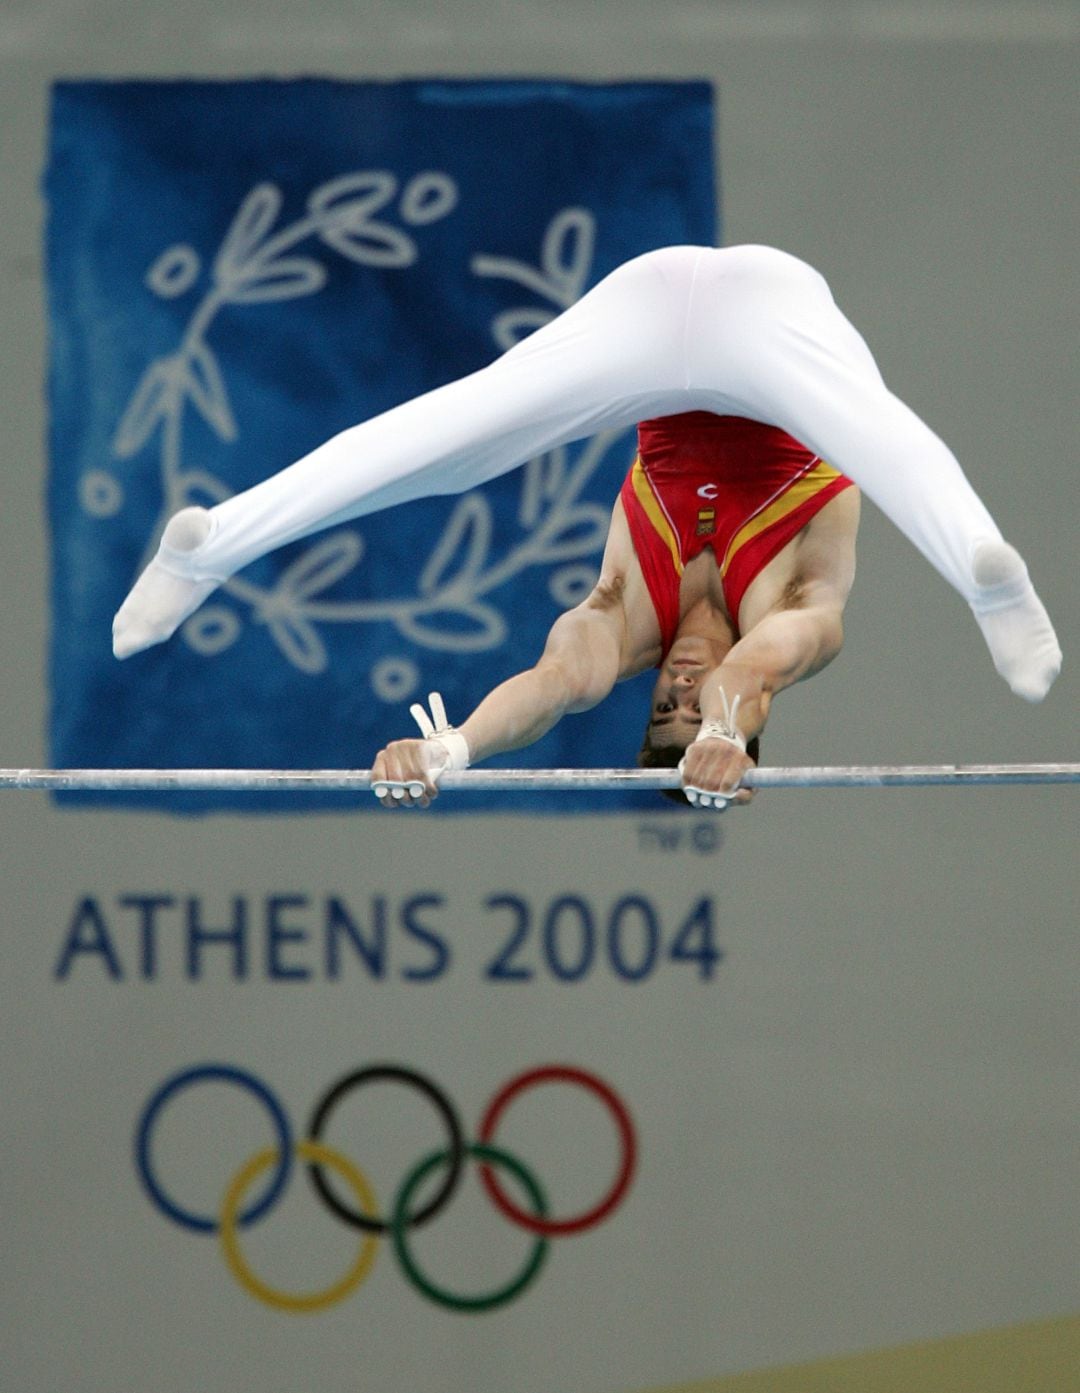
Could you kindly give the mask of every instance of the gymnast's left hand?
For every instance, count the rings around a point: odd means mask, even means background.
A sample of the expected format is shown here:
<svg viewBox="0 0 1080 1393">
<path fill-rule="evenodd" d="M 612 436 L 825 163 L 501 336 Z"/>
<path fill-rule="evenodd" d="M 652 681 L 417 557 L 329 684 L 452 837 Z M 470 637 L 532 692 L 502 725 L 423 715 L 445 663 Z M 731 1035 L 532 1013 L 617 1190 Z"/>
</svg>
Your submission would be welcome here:
<svg viewBox="0 0 1080 1393">
<path fill-rule="evenodd" d="M 746 805 L 753 798 L 753 790 L 739 787 L 743 775 L 755 766 L 753 759 L 731 740 L 717 738 L 695 740 L 687 748 L 679 766 L 683 790 L 692 806 L 722 811 L 729 805 Z"/>
<path fill-rule="evenodd" d="M 450 753 L 439 740 L 429 738 L 394 741 L 378 753 L 372 767 L 372 789 L 383 808 L 389 809 L 427 807 L 438 794 L 437 780 L 450 763 Z"/>
</svg>

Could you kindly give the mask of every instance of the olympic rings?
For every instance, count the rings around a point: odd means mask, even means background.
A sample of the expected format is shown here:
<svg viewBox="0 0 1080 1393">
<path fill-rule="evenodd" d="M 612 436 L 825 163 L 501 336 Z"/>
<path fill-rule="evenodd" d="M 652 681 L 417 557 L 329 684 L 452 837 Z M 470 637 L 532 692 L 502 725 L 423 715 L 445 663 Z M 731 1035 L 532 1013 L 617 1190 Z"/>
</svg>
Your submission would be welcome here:
<svg viewBox="0 0 1080 1393">
<path fill-rule="evenodd" d="M 376 1064 L 349 1073 L 330 1087 L 313 1110 L 306 1137 L 296 1140 L 284 1108 L 264 1082 L 240 1067 L 212 1062 L 181 1070 L 152 1092 L 135 1127 L 136 1172 L 153 1204 L 175 1224 L 204 1233 L 217 1233 L 225 1262 L 238 1282 L 255 1298 L 279 1310 L 301 1313 L 323 1309 L 344 1299 L 365 1280 L 372 1268 L 380 1236 L 388 1236 L 405 1278 L 427 1299 L 455 1311 L 487 1311 L 512 1301 L 535 1281 L 545 1261 L 552 1237 L 581 1232 L 607 1219 L 624 1199 L 634 1175 L 637 1145 L 634 1126 L 626 1105 L 610 1086 L 589 1071 L 566 1065 L 547 1065 L 525 1071 L 502 1086 L 483 1110 L 476 1140 L 467 1143 L 456 1109 L 440 1088 L 419 1072 L 395 1064 Z M 568 1083 L 582 1088 L 600 1100 L 614 1120 L 621 1142 L 621 1157 L 613 1184 L 593 1207 L 577 1215 L 552 1219 L 545 1193 L 525 1162 L 493 1143 L 494 1132 L 512 1100 L 541 1083 Z M 153 1135 L 166 1104 L 199 1082 L 223 1082 L 244 1088 L 267 1107 L 276 1135 L 275 1144 L 254 1153 L 228 1182 L 219 1215 L 206 1215 L 185 1207 L 167 1193 L 154 1168 Z M 521 1270 L 503 1286 L 486 1293 L 465 1296 L 438 1285 L 422 1271 L 410 1247 L 408 1232 L 440 1213 L 457 1189 L 467 1157 L 479 1162 L 481 1183 L 499 1213 L 536 1240 Z M 277 1289 L 254 1274 L 241 1250 L 238 1233 L 263 1218 L 280 1199 L 292 1173 L 294 1157 L 306 1162 L 316 1195 L 331 1213 L 363 1234 L 356 1257 L 344 1275 L 321 1291 L 296 1293 Z M 332 1112 L 348 1093 L 372 1082 L 399 1082 L 419 1092 L 433 1105 L 446 1131 L 446 1145 L 423 1157 L 397 1186 L 387 1217 L 380 1217 L 373 1189 L 363 1171 L 323 1139 Z M 510 1171 L 526 1193 L 528 1209 L 509 1200 L 494 1170 Z M 440 1166 L 446 1171 L 433 1196 L 414 1211 L 411 1206 L 425 1180 Z M 357 1207 L 344 1204 L 330 1188 L 324 1171 L 335 1170 L 346 1182 Z M 264 1171 L 273 1171 L 263 1193 L 243 1209 L 246 1194 Z"/>
<path fill-rule="evenodd" d="M 403 1217 L 402 1222 L 419 1225 L 429 1220 L 444 1206 L 457 1186 L 465 1153 L 461 1124 L 449 1099 L 429 1080 L 415 1071 L 397 1066 L 377 1065 L 354 1072 L 338 1082 L 315 1108 L 307 1133 L 314 1142 L 320 1140 L 331 1110 L 348 1093 L 371 1081 L 392 1080 L 411 1085 L 431 1100 L 445 1123 L 449 1135 L 450 1147 L 446 1154 L 450 1161 L 445 1181 L 430 1202 L 415 1215 Z M 390 1226 L 388 1221 L 351 1210 L 341 1203 L 327 1184 L 318 1164 L 311 1164 L 308 1171 L 320 1196 L 333 1213 L 352 1226 L 374 1233 L 385 1233 Z"/>
<path fill-rule="evenodd" d="M 523 1227 L 538 1234 L 563 1236 L 580 1232 L 601 1222 L 619 1205 L 631 1183 L 636 1163 L 636 1140 L 633 1125 L 627 1109 L 612 1089 L 593 1075 L 582 1070 L 565 1066 L 545 1066 L 524 1073 L 509 1082 L 488 1105 L 479 1128 L 479 1141 L 490 1143 L 501 1115 L 516 1096 L 537 1084 L 547 1082 L 568 1082 L 580 1085 L 600 1098 L 611 1111 L 621 1138 L 623 1155 L 615 1180 L 607 1195 L 591 1209 L 579 1215 L 560 1220 L 527 1214 L 512 1203 L 504 1194 L 489 1165 L 480 1166 L 481 1179 L 492 1201 L 504 1216 Z"/>
<path fill-rule="evenodd" d="M 289 1122 L 280 1105 L 265 1084 L 248 1072 L 228 1065 L 208 1064 L 183 1071 L 160 1087 L 146 1106 L 137 1133 L 136 1146 L 137 1169 L 142 1181 L 159 1207 L 179 1225 L 203 1232 L 216 1232 L 218 1220 L 194 1214 L 172 1201 L 158 1183 L 151 1164 L 151 1130 L 165 1104 L 177 1094 L 196 1082 L 215 1079 L 240 1085 L 250 1090 L 267 1105 L 277 1132 L 278 1169 L 263 1198 L 237 1220 L 244 1228 L 261 1218 L 280 1197 L 290 1176 L 293 1144 Z"/>
<path fill-rule="evenodd" d="M 369 1233 L 362 1239 L 355 1263 L 344 1276 L 320 1293 L 296 1294 L 281 1291 L 264 1282 L 252 1272 L 240 1250 L 237 1232 L 237 1211 L 247 1187 L 259 1173 L 275 1163 L 279 1156 L 273 1147 L 253 1155 L 230 1183 L 223 1202 L 220 1226 L 220 1241 L 226 1261 L 240 1285 L 266 1304 L 278 1309 L 298 1313 L 312 1312 L 337 1304 L 359 1286 L 370 1273 L 378 1247 L 377 1236 Z M 375 1197 L 364 1174 L 346 1158 L 334 1151 L 313 1141 L 296 1142 L 296 1154 L 313 1165 L 326 1165 L 337 1171 L 349 1182 L 362 1207 L 374 1211 Z"/>
<path fill-rule="evenodd" d="M 392 1231 L 395 1250 L 404 1271 L 421 1292 L 437 1303 L 454 1310 L 476 1312 L 490 1310 L 507 1303 L 523 1292 L 538 1276 L 550 1244 L 545 1237 L 539 1237 L 525 1266 L 520 1273 L 505 1286 L 484 1295 L 460 1296 L 439 1287 L 422 1273 L 409 1250 L 406 1239 L 408 1203 L 414 1191 L 434 1168 L 452 1158 L 450 1152 L 434 1152 L 423 1159 L 405 1179 L 399 1192 L 395 1209 Z M 528 1192 L 539 1216 L 547 1214 L 546 1199 L 536 1180 L 516 1158 L 489 1145 L 475 1142 L 466 1148 L 467 1153 L 487 1163 L 503 1165 L 519 1179 Z"/>
</svg>

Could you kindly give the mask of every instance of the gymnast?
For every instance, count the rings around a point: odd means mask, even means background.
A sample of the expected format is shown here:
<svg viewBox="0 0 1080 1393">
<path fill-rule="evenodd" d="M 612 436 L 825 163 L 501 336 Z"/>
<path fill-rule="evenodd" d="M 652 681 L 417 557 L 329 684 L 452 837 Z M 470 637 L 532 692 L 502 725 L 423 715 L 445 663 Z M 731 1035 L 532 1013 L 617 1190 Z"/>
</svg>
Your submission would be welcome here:
<svg viewBox="0 0 1080 1393">
<path fill-rule="evenodd" d="M 946 445 L 887 388 L 865 343 L 836 306 L 825 280 L 804 262 L 772 248 L 741 246 L 724 249 L 673 247 L 647 253 L 619 267 L 564 313 L 481 370 L 344 431 L 280 473 L 210 509 L 186 508 L 168 521 L 157 553 L 114 618 L 113 651 L 121 659 L 164 640 L 228 577 L 264 553 L 317 531 L 417 498 L 465 492 L 556 446 L 603 431 L 639 424 L 639 454 L 616 503 L 597 587 L 583 603 L 557 619 L 538 664 L 497 687 L 458 730 L 448 726 L 440 702 L 414 710 L 424 738 L 393 742 L 374 761 L 375 788 L 385 807 L 426 806 L 442 772 L 535 741 L 564 714 L 597 704 L 620 678 L 659 665 L 642 762 L 679 764 L 688 800 L 715 809 L 750 796 L 738 787 L 776 692 L 822 669 L 841 647 L 843 607 L 853 579 L 859 490 L 873 500 L 969 604 L 1001 676 L 1022 698 L 1042 701 L 1061 668 L 1061 649 L 1022 559 L 1004 538 Z"/>
</svg>

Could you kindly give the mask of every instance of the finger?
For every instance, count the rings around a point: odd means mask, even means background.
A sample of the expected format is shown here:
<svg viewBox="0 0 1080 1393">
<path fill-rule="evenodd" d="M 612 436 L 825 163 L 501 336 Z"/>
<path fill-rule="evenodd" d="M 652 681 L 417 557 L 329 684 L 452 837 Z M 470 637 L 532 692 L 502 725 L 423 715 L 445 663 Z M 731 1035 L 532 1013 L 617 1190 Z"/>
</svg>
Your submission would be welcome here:
<svg viewBox="0 0 1080 1393">
<path fill-rule="evenodd" d="M 445 730 L 448 726 L 448 722 L 444 703 L 440 693 L 433 692 L 429 694 L 429 703 L 435 730 Z"/>
<path fill-rule="evenodd" d="M 730 800 L 724 795 L 715 791 L 703 789 L 692 785 L 684 788 L 684 792 L 688 800 L 693 806 L 723 812 Z"/>
<path fill-rule="evenodd" d="M 410 713 L 418 724 L 424 738 L 434 735 L 435 727 L 421 703 L 415 703 L 410 706 Z"/>
<path fill-rule="evenodd" d="M 427 808 L 432 800 L 426 785 L 418 780 L 413 779 L 409 781 L 406 787 L 405 797 L 398 803 L 399 807 L 407 809 Z"/>
<path fill-rule="evenodd" d="M 415 807 L 427 807 L 437 792 L 435 788 L 416 778 L 395 779 L 383 776 L 372 781 L 371 790 L 382 806 L 390 810 Z"/>
<path fill-rule="evenodd" d="M 388 801 L 391 789 L 395 782 L 394 773 L 386 756 L 386 752 L 381 752 L 373 766 L 370 787 L 371 792 L 382 802 Z"/>
<path fill-rule="evenodd" d="M 389 810 L 397 807 L 397 800 L 392 797 L 393 782 L 384 778 L 372 782 L 371 790 L 379 802 L 380 806 Z"/>
<path fill-rule="evenodd" d="M 412 753 L 417 748 L 418 742 L 396 742 L 387 747 L 383 764 L 382 773 L 388 784 L 406 787 L 413 782 L 422 782 L 421 777 L 416 774 L 416 761 Z"/>
<path fill-rule="evenodd" d="M 410 796 L 410 787 L 408 783 L 390 778 L 384 777 L 372 782 L 371 790 L 384 806 L 392 807 L 397 805 L 403 800 Z"/>
</svg>

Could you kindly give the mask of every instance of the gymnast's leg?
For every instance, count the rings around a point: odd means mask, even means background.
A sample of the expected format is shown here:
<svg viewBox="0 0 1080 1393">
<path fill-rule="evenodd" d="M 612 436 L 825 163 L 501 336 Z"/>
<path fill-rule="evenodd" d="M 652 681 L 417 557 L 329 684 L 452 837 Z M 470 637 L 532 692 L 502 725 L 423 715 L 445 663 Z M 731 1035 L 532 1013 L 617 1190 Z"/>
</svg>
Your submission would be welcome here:
<svg viewBox="0 0 1080 1393">
<path fill-rule="evenodd" d="M 902 402 L 888 390 L 864 341 L 836 306 L 822 276 L 794 258 L 767 248 L 749 247 L 703 253 L 696 280 L 688 343 L 692 344 L 691 380 L 696 388 L 717 380 L 726 410 L 736 398 L 741 413 L 778 424 L 856 482 L 970 604 L 999 672 L 1015 692 L 1029 700 L 1042 700 L 1060 670 L 1061 656 L 1054 630 L 1018 553 L 1008 544 L 947 446 Z"/>
<path fill-rule="evenodd" d="M 167 523 L 158 554 L 139 579 L 113 621 L 113 651 L 122 658 L 167 639 L 222 581 L 261 555 L 318 530 L 421 497 L 464 492 L 555 446 L 611 428 L 626 428 L 658 407 L 681 410 L 681 342 L 696 250 L 675 247 L 637 258 L 614 271 L 575 305 L 487 367 L 345 431 L 269 479 L 211 509 L 186 508 Z"/>
</svg>

